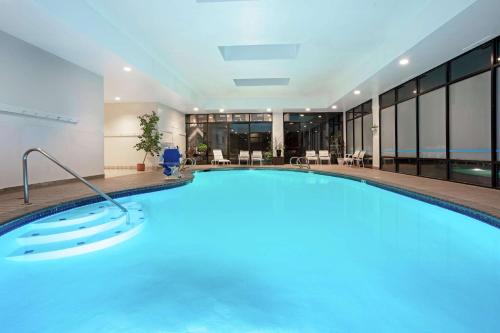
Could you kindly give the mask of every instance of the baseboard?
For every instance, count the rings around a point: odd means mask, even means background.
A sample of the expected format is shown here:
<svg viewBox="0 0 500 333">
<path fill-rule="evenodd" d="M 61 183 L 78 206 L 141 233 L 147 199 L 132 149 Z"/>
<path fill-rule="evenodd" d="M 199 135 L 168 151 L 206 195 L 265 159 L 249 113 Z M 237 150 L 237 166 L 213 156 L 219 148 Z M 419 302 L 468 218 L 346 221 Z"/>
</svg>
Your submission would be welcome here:
<svg viewBox="0 0 500 333">
<path fill-rule="evenodd" d="M 78 179 L 72 178 L 73 179 L 68 179 L 51 181 L 38 183 L 30 184 L 30 189 L 43 187 L 48 186 L 58 185 L 76 182 L 80 181 Z M 22 190 L 23 189 L 23 185 L 18 186 L 8 187 L 0 189 L 0 193 L 10 192 Z M 104 174 L 100 174 L 98 175 L 88 176 L 83 178 L 87 180 L 97 179 L 104 178 Z"/>
</svg>

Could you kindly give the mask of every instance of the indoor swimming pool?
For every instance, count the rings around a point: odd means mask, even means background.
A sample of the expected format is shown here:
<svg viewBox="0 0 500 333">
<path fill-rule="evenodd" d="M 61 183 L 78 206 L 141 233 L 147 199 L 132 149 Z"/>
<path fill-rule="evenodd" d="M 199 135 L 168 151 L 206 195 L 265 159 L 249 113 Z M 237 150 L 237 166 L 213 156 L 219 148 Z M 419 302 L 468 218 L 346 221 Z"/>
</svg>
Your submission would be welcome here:
<svg viewBox="0 0 500 333">
<path fill-rule="evenodd" d="M 74 221 L 75 231 L 64 239 L 53 238 L 54 232 L 44 235 L 40 225 L 54 217 L 28 224 L 0 236 L 0 332 L 78 332 L 251 333 L 398 332 L 499 332 L 498 310 L 500 306 L 500 230 L 486 223 L 449 210 L 358 181 L 314 173 L 270 170 L 235 170 L 227 171 L 196 172 L 193 182 L 176 188 L 119 198 L 120 202 L 131 208 L 140 224 L 128 226 L 115 221 L 121 217 L 104 203 L 97 203 L 61 213 L 56 217 L 59 222 Z M 71 251 L 31 260 L 11 260 L 35 254 L 40 249 L 52 253 L 59 241 L 75 243 Z M 81 231 L 89 228 L 121 238 L 93 250 L 92 245 L 80 253 L 75 249 L 103 239 Z M 110 219 L 100 224 L 95 221 L 106 216 Z M 69 228 L 71 223 L 67 223 L 57 228 Z"/>
</svg>

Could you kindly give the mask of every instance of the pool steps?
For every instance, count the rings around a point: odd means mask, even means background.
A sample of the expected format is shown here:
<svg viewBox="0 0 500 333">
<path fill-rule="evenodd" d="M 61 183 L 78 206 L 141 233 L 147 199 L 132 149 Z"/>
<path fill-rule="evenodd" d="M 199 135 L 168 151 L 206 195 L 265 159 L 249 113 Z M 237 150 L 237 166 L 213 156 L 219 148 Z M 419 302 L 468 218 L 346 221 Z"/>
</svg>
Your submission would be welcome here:
<svg viewBox="0 0 500 333">
<path fill-rule="evenodd" d="M 122 242 L 134 236 L 142 230 L 145 218 L 142 208 L 139 203 L 131 202 L 123 205 L 129 210 L 129 224 L 127 224 L 127 216 L 116 207 L 101 203 L 98 207 L 83 207 L 51 216 L 28 225 L 29 231 L 16 238 L 17 248 L 6 259 L 18 261 L 34 261 L 55 259 L 83 254 L 100 250 Z"/>
</svg>

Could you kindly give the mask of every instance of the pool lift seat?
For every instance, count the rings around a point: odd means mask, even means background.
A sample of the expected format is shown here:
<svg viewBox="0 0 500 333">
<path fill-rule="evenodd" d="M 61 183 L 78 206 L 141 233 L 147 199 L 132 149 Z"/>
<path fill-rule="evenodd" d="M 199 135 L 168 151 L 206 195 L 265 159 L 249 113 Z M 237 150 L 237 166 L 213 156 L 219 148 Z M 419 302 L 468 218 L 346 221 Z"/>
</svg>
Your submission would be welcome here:
<svg viewBox="0 0 500 333">
<path fill-rule="evenodd" d="M 159 164 L 164 168 L 163 172 L 165 176 L 170 177 L 174 177 L 181 178 L 181 158 L 182 156 L 178 148 L 166 148 L 163 153 L 163 162 Z M 183 163 L 186 165 L 186 162 Z"/>
</svg>

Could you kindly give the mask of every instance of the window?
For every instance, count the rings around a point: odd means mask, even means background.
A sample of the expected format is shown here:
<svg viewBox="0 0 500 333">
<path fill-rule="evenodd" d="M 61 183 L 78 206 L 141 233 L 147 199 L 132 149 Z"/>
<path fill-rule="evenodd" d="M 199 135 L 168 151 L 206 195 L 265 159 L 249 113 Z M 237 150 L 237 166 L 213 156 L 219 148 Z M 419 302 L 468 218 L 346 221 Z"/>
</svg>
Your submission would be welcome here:
<svg viewBox="0 0 500 333">
<path fill-rule="evenodd" d="M 347 154 L 352 154 L 354 151 L 354 147 L 353 145 L 354 141 L 354 137 L 353 120 L 351 120 L 346 122 L 346 150 Z"/>
<path fill-rule="evenodd" d="M 240 150 L 249 150 L 249 123 L 231 123 L 230 128 L 229 139 L 230 159 L 237 161 Z"/>
<path fill-rule="evenodd" d="M 224 155 L 227 157 L 228 151 L 228 124 L 224 123 L 208 123 L 208 138 L 207 142 L 209 150 L 209 156 L 213 156 L 213 149 L 221 149 Z"/>
<path fill-rule="evenodd" d="M 233 114 L 232 117 L 232 121 L 235 122 L 248 122 L 250 118 L 249 115 L 250 114 Z"/>
<path fill-rule="evenodd" d="M 446 84 L 447 78 L 446 69 L 447 71 L 447 65 L 442 65 L 437 68 L 423 75 L 419 79 L 419 85 L 420 93 L 423 93 L 444 85 Z"/>
<path fill-rule="evenodd" d="M 310 113 L 304 114 L 296 113 L 284 113 L 284 132 L 285 160 L 288 164 L 289 159 L 294 156 L 304 156 L 306 150 L 329 150 L 332 155 L 332 161 L 336 161 L 336 157 L 343 157 L 344 153 L 343 136 L 343 113 Z"/>
<path fill-rule="evenodd" d="M 412 80 L 399 87 L 397 90 L 397 94 L 398 102 L 403 101 L 416 96 L 417 94 L 417 90 L 416 81 Z"/>
<path fill-rule="evenodd" d="M 195 123 L 193 124 L 200 123 L 206 123 L 207 121 L 207 115 L 205 114 L 203 115 L 188 115 L 186 118 L 187 123 Z"/>
<path fill-rule="evenodd" d="M 250 120 L 253 122 L 271 122 L 272 120 L 272 114 L 250 114 Z"/>
<path fill-rule="evenodd" d="M 259 150 L 263 152 L 267 152 L 272 151 L 272 123 L 250 123 L 250 150 L 252 151 Z"/>
<path fill-rule="evenodd" d="M 491 89 L 491 73 L 487 72 L 451 85 L 449 89 L 450 111 L 450 158 L 454 160 L 465 160 L 486 161 L 491 160 L 491 101 L 490 97 Z M 463 163 L 455 162 L 452 166 L 450 178 L 457 181 L 485 185 L 490 184 L 491 170 L 483 164 L 479 166 L 473 163 Z"/>
<path fill-rule="evenodd" d="M 473 51 L 469 52 L 454 60 L 450 64 L 451 76 L 451 80 L 454 81 L 461 78 L 471 74 L 479 72 L 479 71 L 488 69 L 491 65 L 491 61 L 493 49 L 493 43 L 489 43 L 485 45 L 475 49 Z"/>
<path fill-rule="evenodd" d="M 373 134 L 372 130 L 373 122 L 373 117 L 372 113 L 369 114 L 365 114 L 363 117 L 363 148 L 366 152 L 367 157 L 368 156 L 372 156 L 373 152 Z"/>
<path fill-rule="evenodd" d="M 446 159 L 446 87 L 441 88 L 419 96 L 419 127 L 420 131 L 419 138 L 421 164 L 421 175 L 433 178 L 446 179 L 447 175 L 447 162 L 442 160 Z"/>
<path fill-rule="evenodd" d="M 380 96 L 380 106 L 381 108 L 385 108 L 395 104 L 395 90 L 392 90 L 388 92 Z"/>
<path fill-rule="evenodd" d="M 355 133 L 354 140 L 354 150 L 357 151 L 363 150 L 362 137 L 362 117 L 360 116 L 354 120 L 354 135 Z"/>
<path fill-rule="evenodd" d="M 381 110 L 381 145 L 382 167 L 384 170 L 388 170 L 395 171 L 395 163 L 394 159 L 395 155 L 395 106 L 391 106 Z"/>
<path fill-rule="evenodd" d="M 398 166 L 399 172 L 409 174 L 417 174 L 416 155 L 416 98 L 411 99 L 398 104 L 397 111 L 397 126 Z"/>
</svg>

